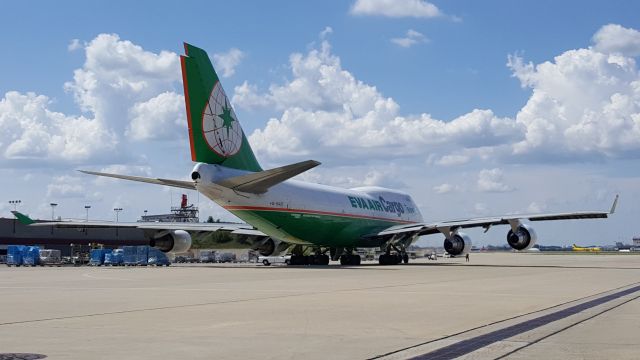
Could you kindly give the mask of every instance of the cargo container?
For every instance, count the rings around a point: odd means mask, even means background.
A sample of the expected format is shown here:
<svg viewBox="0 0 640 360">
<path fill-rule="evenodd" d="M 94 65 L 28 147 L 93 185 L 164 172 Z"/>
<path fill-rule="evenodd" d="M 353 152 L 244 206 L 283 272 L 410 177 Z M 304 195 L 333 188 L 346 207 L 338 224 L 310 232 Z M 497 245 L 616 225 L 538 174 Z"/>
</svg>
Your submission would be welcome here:
<svg viewBox="0 0 640 360">
<path fill-rule="evenodd" d="M 62 265 L 61 251 L 54 249 L 41 249 L 39 254 L 40 260 L 40 265 L 42 266 L 46 265 L 51 266 L 58 266 Z"/>
<path fill-rule="evenodd" d="M 236 262 L 236 254 L 234 253 L 226 252 L 224 253 L 217 253 L 215 258 L 216 262 L 221 263 L 232 262 Z"/>
<path fill-rule="evenodd" d="M 147 264 L 149 265 L 162 266 L 169 266 L 170 262 L 168 258 L 165 253 L 158 249 L 151 247 L 148 250 L 148 259 Z"/>
<path fill-rule="evenodd" d="M 23 265 L 23 253 L 27 247 L 23 245 L 9 245 L 7 248 L 7 257 L 6 262 L 7 266 L 19 266 Z"/>
<path fill-rule="evenodd" d="M 40 255 L 40 248 L 37 246 L 26 246 L 22 254 L 22 259 L 23 265 L 28 266 L 35 266 L 39 265 Z"/>
<path fill-rule="evenodd" d="M 148 259 L 148 252 L 149 246 L 123 246 L 124 256 L 124 265 L 129 266 L 133 266 L 137 265 L 146 266 Z"/>
<path fill-rule="evenodd" d="M 107 266 L 107 265 L 114 266 L 119 266 L 124 265 L 124 250 L 122 249 L 116 249 L 109 253 L 105 254 L 104 265 Z"/>
<path fill-rule="evenodd" d="M 112 253 L 112 249 L 92 249 L 90 253 L 90 259 L 89 264 L 93 266 L 100 266 L 104 264 L 106 254 Z"/>
<path fill-rule="evenodd" d="M 146 266 L 148 262 L 148 256 L 150 247 L 148 246 L 137 246 L 137 253 L 136 251 L 137 261 L 138 265 Z"/>
<path fill-rule="evenodd" d="M 211 263 L 216 262 L 216 251 L 212 250 L 200 250 L 199 257 L 199 262 L 204 263 Z"/>
<path fill-rule="evenodd" d="M 135 246 L 125 246 L 121 249 L 123 249 L 123 264 L 128 266 L 131 265 L 137 265 L 137 257 L 136 255 L 137 251 L 137 247 Z"/>
</svg>

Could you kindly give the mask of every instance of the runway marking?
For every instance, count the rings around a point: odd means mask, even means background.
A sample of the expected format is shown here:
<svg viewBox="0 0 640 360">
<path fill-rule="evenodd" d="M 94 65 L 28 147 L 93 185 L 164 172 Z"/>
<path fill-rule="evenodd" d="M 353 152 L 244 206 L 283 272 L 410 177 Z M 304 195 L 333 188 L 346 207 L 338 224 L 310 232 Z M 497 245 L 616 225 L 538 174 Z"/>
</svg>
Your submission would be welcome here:
<svg viewBox="0 0 640 360">
<path fill-rule="evenodd" d="M 90 273 L 85 273 L 81 276 L 93 279 L 104 280 L 108 280 L 127 281 L 135 281 L 132 279 L 123 278 L 107 277 L 103 277 L 91 275 Z"/>
<path fill-rule="evenodd" d="M 569 325 L 565 327 L 540 338 L 534 341 L 530 342 L 499 357 L 495 360 L 504 358 L 520 350 L 530 346 L 550 337 L 553 336 L 570 328 L 592 319 L 603 314 L 640 298 L 640 296 L 636 296 L 625 301 L 615 306 L 606 309 L 592 316 L 577 322 Z"/>
<path fill-rule="evenodd" d="M 399 353 L 477 330 L 512 320 L 547 311 L 556 308 L 617 290 L 627 288 L 627 289 L 570 307 L 562 310 L 511 326 L 469 339 L 458 342 L 436 350 L 410 358 L 413 359 L 453 359 L 487 346 L 491 344 L 547 324 L 554 321 L 562 319 L 566 317 L 630 294 L 640 291 L 640 287 L 639 283 L 632 283 L 591 295 L 569 301 L 539 310 L 493 322 L 439 338 L 431 340 L 369 358 L 369 360 L 385 358 Z M 533 342 L 524 345 L 499 358 L 510 355 L 519 350 L 585 321 L 639 298 L 639 295 L 613 307 L 612 307 L 581 321 L 570 325 L 562 329 Z M 477 346 L 489 335 L 496 333 L 507 334 L 507 332 L 500 333 L 507 329 L 511 329 L 516 332 L 502 338 L 495 337 L 496 340 Z M 563 316 L 542 324 L 539 319 L 552 319 L 548 317 L 557 314 L 566 314 Z M 457 347 L 461 347 L 465 342 L 468 347 L 464 352 L 456 353 Z M 521 327 L 524 323 L 534 327 L 527 329 Z M 441 355 L 440 350 L 446 350 Z M 469 350 L 472 346 L 474 350 Z"/>
</svg>

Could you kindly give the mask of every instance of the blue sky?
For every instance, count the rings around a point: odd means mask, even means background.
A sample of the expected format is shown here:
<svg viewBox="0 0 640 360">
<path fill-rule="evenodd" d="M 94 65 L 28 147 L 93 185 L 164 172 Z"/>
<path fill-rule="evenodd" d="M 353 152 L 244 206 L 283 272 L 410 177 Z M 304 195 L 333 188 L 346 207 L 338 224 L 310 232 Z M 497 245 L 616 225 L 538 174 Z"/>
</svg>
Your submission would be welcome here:
<svg viewBox="0 0 640 360">
<path fill-rule="evenodd" d="M 6 56 L 0 57 L 0 175 L 2 216 L 9 216 L 7 201 L 15 197 L 23 200 L 23 210 L 45 218 L 49 213 L 48 202 L 58 202 L 60 216 L 81 217 L 88 202 L 96 218 L 112 218 L 112 207 L 125 207 L 121 217 L 132 221 L 145 209 L 162 213 L 179 192 L 83 177 L 72 171 L 78 168 L 107 169 L 144 175 L 185 177 L 191 167 L 183 129 L 182 87 L 174 63 L 184 40 L 228 59 L 232 48 L 241 52 L 223 83 L 261 161 L 271 166 L 312 158 L 323 162 L 323 167 L 307 175 L 308 180 L 351 187 L 361 183 L 400 187 L 415 195 L 426 218 L 435 219 L 515 212 L 581 210 L 607 208 L 615 192 L 622 193 L 620 215 L 611 221 L 541 225 L 541 238 L 551 242 L 588 244 L 626 240 L 640 231 L 625 225 L 640 214 L 633 200 L 640 192 L 638 168 L 640 140 L 636 140 L 640 96 L 636 90 L 640 4 L 630 1 L 515 2 L 511 1 L 394 1 L 370 1 L 290 2 L 99 2 L 95 5 L 80 1 L 4 3 L 0 21 L 0 46 Z M 394 119 L 416 134 L 388 139 L 321 140 L 305 148 L 305 140 L 318 138 L 309 119 L 326 126 L 352 126 L 356 135 L 370 127 L 374 134 Z M 328 85 L 306 88 L 307 99 L 294 86 L 321 77 Z M 435 16 L 415 17 L 416 12 L 403 12 L 402 6 L 437 9 Z M 203 215 L 227 216 L 222 210 L 200 198 Z M 476 235 L 480 243 L 499 243 L 505 235 L 498 231 L 492 235 Z M 321 67 L 349 74 L 323 78 Z M 132 49 L 130 57 L 118 58 L 116 49 Z M 340 110 L 343 103 L 358 109 L 352 114 Z M 167 65 L 153 57 L 165 50 Z M 275 153 L 269 144 L 288 143 Z M 126 92 L 113 90 L 116 83 L 128 86 Z M 280 135 L 293 126 L 292 140 Z M 148 127 L 159 120 L 164 129 Z M 135 84 L 144 84 L 145 90 L 135 90 Z M 388 13 L 393 6 L 401 15 Z M 90 145 L 78 140 L 90 138 Z"/>
</svg>

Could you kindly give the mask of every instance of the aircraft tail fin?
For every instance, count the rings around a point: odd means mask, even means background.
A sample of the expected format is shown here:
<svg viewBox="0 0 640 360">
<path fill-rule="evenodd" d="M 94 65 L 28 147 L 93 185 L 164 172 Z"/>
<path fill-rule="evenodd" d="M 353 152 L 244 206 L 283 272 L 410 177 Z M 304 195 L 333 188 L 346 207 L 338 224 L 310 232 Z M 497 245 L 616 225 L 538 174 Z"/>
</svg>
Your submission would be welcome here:
<svg viewBox="0 0 640 360">
<path fill-rule="evenodd" d="M 18 220 L 21 224 L 28 225 L 35 223 L 35 221 L 28 216 L 17 211 L 11 211 L 12 213 Z"/>
<path fill-rule="evenodd" d="M 208 55 L 204 50 L 189 44 L 184 44 L 186 55 L 181 56 L 181 63 L 192 160 L 210 164 L 218 164 L 232 168 L 257 172 L 262 170 L 251 148 L 227 96 L 213 67 Z"/>
</svg>

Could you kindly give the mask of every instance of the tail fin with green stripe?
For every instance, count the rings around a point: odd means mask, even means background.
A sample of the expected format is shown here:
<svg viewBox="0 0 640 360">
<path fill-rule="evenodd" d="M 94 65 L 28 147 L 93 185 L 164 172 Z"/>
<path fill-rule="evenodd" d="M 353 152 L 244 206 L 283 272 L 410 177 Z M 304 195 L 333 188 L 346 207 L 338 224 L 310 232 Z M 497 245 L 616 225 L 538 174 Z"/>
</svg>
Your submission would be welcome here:
<svg viewBox="0 0 640 360">
<path fill-rule="evenodd" d="M 17 211 L 11 211 L 12 213 L 18 220 L 21 224 L 28 225 L 35 223 L 35 221 L 26 215 L 21 213 Z"/>
<path fill-rule="evenodd" d="M 258 172 L 262 170 L 238 121 L 234 111 L 206 52 L 200 48 L 184 43 L 186 55 L 181 56 L 181 61 L 185 99 L 189 129 L 189 135 L 191 151 L 193 161 L 211 164 L 218 164 L 227 167 Z"/>
</svg>

